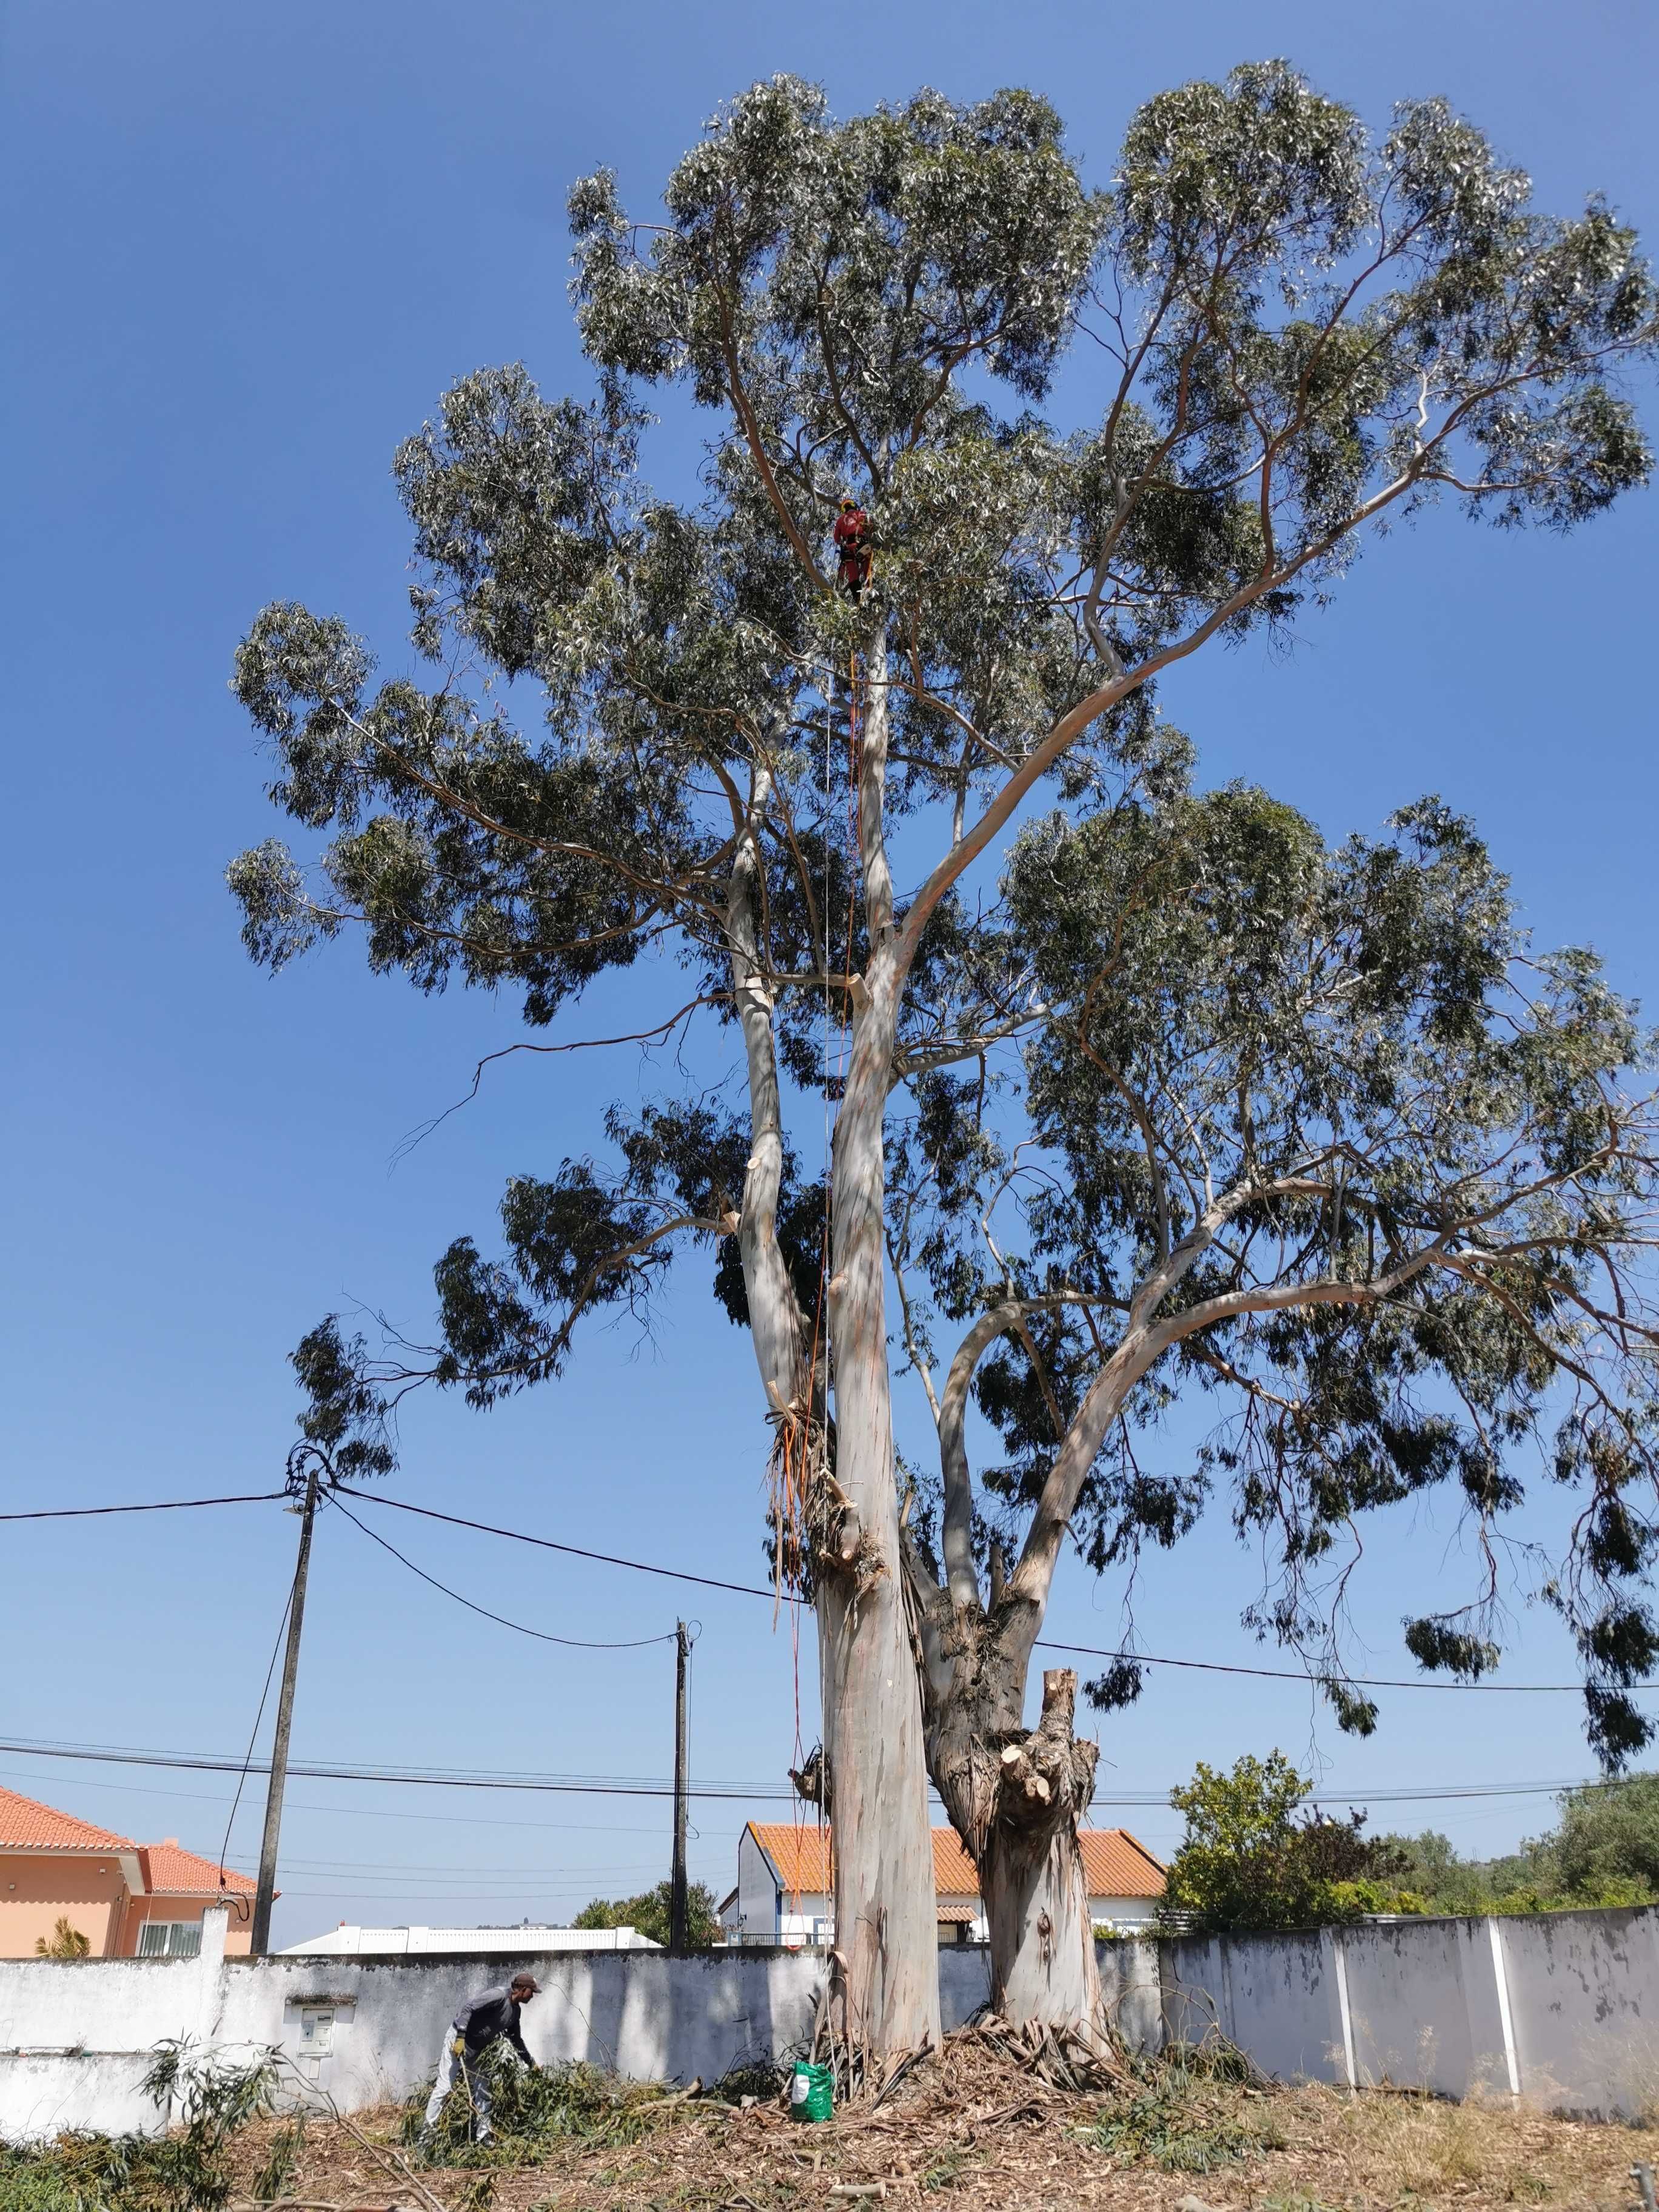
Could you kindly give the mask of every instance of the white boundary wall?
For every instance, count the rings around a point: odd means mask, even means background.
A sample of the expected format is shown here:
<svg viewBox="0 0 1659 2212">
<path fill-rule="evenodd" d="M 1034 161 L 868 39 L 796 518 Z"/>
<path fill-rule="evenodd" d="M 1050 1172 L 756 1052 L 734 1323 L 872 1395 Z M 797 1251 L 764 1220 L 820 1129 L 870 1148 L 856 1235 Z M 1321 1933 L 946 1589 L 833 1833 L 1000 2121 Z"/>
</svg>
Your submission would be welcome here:
<svg viewBox="0 0 1659 2212">
<path fill-rule="evenodd" d="M 741 1947 L 675 1960 L 661 1952 L 408 1959 L 224 1959 L 224 1916 L 209 1911 L 198 1960 L 0 1960 L 0 2139 L 25 2140 L 79 2126 L 118 2131 L 159 2124 L 138 2085 L 158 2042 L 183 2035 L 233 2053 L 273 2043 L 346 2111 L 404 2094 L 433 2073 L 447 2027 L 465 1996 L 527 1966 L 543 1986 L 524 2018 L 526 2042 L 542 2060 L 586 2059 L 638 2078 L 712 2080 L 748 2058 L 781 2057 L 809 2034 L 825 1964 L 823 1953 Z M 1141 2049 L 1218 2026 L 1270 2073 L 1356 2087 L 1415 2085 L 1455 2097 L 1484 2091 L 1580 2113 L 1636 2116 L 1659 2106 L 1659 1908 L 1486 1920 L 1424 1920 L 1279 1937 L 1134 1939 L 1101 1946 L 1102 1981 L 1123 2034 Z M 987 2000 L 989 1969 L 981 1946 L 946 1946 L 939 1951 L 942 2011 L 948 2029 Z"/>
</svg>

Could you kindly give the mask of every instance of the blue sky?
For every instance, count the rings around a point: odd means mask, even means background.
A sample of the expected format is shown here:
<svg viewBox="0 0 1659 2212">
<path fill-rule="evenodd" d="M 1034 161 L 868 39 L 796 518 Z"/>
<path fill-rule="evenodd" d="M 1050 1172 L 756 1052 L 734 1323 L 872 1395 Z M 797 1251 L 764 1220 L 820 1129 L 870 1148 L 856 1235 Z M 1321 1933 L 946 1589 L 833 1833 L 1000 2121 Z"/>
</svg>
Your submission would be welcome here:
<svg viewBox="0 0 1659 2212">
<path fill-rule="evenodd" d="M 459 1231 L 488 1231 L 504 1176 L 583 1148 L 600 1102 L 654 1081 L 635 1059 L 507 1062 L 473 1105 L 392 1168 L 399 1138 L 464 1091 L 476 1059 L 519 1035 L 511 1004 L 374 981 L 344 945 L 271 981 L 245 961 L 222 873 L 230 854 L 273 831 L 262 762 L 223 683 L 234 643 L 268 599 L 298 596 L 398 648 L 407 544 L 387 465 L 450 381 L 479 364 L 522 357 L 550 392 L 583 385 L 564 294 L 566 186 L 606 161 L 641 210 L 719 99 L 779 68 L 819 78 L 842 112 L 933 83 L 963 99 L 1022 82 L 1054 98 L 1097 181 L 1135 103 L 1173 82 L 1280 52 L 1380 124 L 1395 97 L 1445 92 L 1534 174 L 1541 204 L 1569 211 L 1591 187 L 1659 233 L 1651 111 L 1657 19 L 1639 4 L 1022 5 L 580 9 L 507 0 L 293 0 L 283 8 L 11 0 L 0 35 L 9 317 L 4 1014 L 3 1492 L 10 1507 L 270 1488 L 292 1435 L 287 1350 L 321 1311 L 362 1303 L 419 1328 L 434 1256 Z M 1180 673 L 1164 695 L 1212 779 L 1256 777 L 1340 835 L 1430 787 L 1477 815 L 1543 942 L 1593 942 L 1624 988 L 1654 1000 L 1650 843 L 1656 792 L 1650 648 L 1658 507 L 1649 495 L 1570 540 L 1481 533 L 1447 513 L 1374 549 L 1288 655 L 1216 654 Z M 489 1415 L 425 1405 L 407 1419 L 399 1494 L 590 1546 L 755 1579 L 764 1445 L 748 1349 L 708 1300 L 692 1266 L 655 1346 L 596 1335 L 558 1389 Z M 0 1533 L 0 1735 L 216 1753 L 246 1741 L 291 1565 L 293 1520 L 254 1508 Z M 301 1754 L 430 1765 L 662 1777 L 672 1750 L 672 1650 L 582 1654 L 527 1642 L 459 1613 L 336 1519 L 320 1529 L 295 1735 Z M 667 1809 L 649 1798 L 490 1796 L 295 1784 L 278 1940 L 334 1921 L 556 1918 L 666 1871 Z M 1389 1694 L 1370 1745 L 1338 1739 L 1294 1686 L 1161 1674 L 1138 1708 L 1103 1728 L 1103 1794 L 1150 1791 L 1245 1749 L 1316 1757 L 1344 1802 L 1391 1786 L 1549 1782 L 1588 1771 L 1573 1698 Z M 696 1613 L 695 1762 L 701 1777 L 775 1785 L 795 1748 L 796 1667 L 768 1608 L 401 1521 L 392 1540 L 481 1602 L 561 1635 L 641 1637 Z M 218 1849 L 223 1780 L 0 1753 L 0 1781 L 135 1833 Z M 1237 1622 L 1250 1571 L 1218 1526 L 1148 1573 L 1139 1608 L 1148 1650 L 1256 1661 Z M 1455 1560 L 1450 1528 L 1423 1513 L 1375 1535 L 1358 1614 L 1379 1671 L 1397 1674 L 1399 1618 Z M 1375 1810 L 1379 1825 L 1442 1825 L 1467 1849 L 1496 1849 L 1548 1818 L 1540 1796 Z M 1122 1595 L 1070 1568 L 1050 1619 L 1055 1638 L 1112 1644 Z M 699 1808 L 693 1874 L 729 1887 L 742 1803 Z M 1547 1618 L 1516 1620 L 1511 1677 L 1565 1680 L 1570 1658 Z M 1176 1839 L 1171 1814 L 1103 1808 L 1161 1846 Z M 799 1659 L 802 1727 L 815 1735 L 810 1631 Z M 692 450 L 676 433 L 655 467 L 672 489 Z M 258 1804 L 239 1816 L 232 1856 L 253 1849 Z"/>
</svg>

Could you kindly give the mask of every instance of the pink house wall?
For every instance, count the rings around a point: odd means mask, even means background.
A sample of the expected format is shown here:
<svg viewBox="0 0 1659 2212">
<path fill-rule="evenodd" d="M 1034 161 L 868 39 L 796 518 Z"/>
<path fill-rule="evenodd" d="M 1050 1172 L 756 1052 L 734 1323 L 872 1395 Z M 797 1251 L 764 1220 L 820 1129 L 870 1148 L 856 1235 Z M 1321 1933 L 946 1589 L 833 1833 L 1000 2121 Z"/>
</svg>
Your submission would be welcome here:
<svg viewBox="0 0 1659 2212">
<path fill-rule="evenodd" d="M 52 1941 L 58 1918 L 64 1916 L 88 1939 L 90 1957 L 120 1955 L 128 1887 L 119 1853 L 78 1854 L 40 1852 L 0 1852 L 0 1958 L 33 1957 L 38 1940 Z"/>
</svg>

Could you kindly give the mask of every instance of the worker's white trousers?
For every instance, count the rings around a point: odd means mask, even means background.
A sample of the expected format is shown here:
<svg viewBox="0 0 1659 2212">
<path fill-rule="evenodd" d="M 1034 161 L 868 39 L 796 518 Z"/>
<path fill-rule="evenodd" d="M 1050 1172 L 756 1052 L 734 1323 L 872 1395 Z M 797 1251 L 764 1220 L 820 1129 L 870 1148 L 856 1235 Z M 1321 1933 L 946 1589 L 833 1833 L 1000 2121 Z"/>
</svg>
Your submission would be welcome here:
<svg viewBox="0 0 1659 2212">
<path fill-rule="evenodd" d="M 466 2085 L 477 2121 L 476 2138 L 481 2142 L 489 2139 L 491 2103 L 489 2086 L 482 2069 L 465 2063 L 464 2044 L 459 2033 L 452 2027 L 447 2029 L 433 2088 L 425 2115 L 425 2126 L 429 2130 L 436 2125 L 450 2094 L 459 2080 Z"/>
</svg>

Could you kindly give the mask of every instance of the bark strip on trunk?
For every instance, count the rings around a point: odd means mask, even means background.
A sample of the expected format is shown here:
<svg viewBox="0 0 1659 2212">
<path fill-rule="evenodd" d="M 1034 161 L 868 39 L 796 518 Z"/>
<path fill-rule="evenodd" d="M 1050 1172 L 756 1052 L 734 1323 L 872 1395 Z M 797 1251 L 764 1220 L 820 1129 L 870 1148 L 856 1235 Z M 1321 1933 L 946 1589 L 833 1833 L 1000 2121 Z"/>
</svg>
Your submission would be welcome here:
<svg viewBox="0 0 1659 2212">
<path fill-rule="evenodd" d="M 869 655 L 860 769 L 860 830 L 871 955 L 863 992 L 856 994 L 850 1060 L 833 1146 L 834 1296 L 829 1300 L 835 1386 L 835 1529 L 817 1553 L 825 1751 L 833 1796 L 836 1948 L 841 1958 L 845 2029 L 850 2042 L 874 2057 L 891 2056 L 939 2037 L 936 1920 L 921 1697 L 910 1637 L 900 1553 L 884 1298 L 884 1124 L 902 979 L 891 952 L 891 903 L 880 822 L 889 712 L 880 640 Z"/>
<path fill-rule="evenodd" d="M 804 1322 L 776 1234 L 776 1215 L 782 1181 L 785 1152 L 780 1085 L 773 1024 L 773 1006 L 759 956 L 757 921 L 761 866 L 756 828 L 769 797 L 770 778 L 764 770 L 757 772 L 748 820 L 742 827 L 727 895 L 726 932 L 733 988 L 744 1047 L 750 1097 L 750 1143 L 738 1231 L 752 1340 L 763 1390 L 782 1406 L 799 1401 L 806 1388 Z"/>
<path fill-rule="evenodd" d="M 1093 1795 L 1097 1746 L 1076 1741 L 1073 1732 L 1077 1676 L 1070 1668 L 1044 1674 L 1042 1714 L 1037 1728 L 1022 1742 L 1002 1748 L 997 1807 L 979 1863 L 981 1886 L 989 1922 L 994 2004 L 1011 2020 L 1094 2027 L 1099 2026 L 1101 1998 L 1086 1883 L 1077 1831 Z"/>
</svg>

